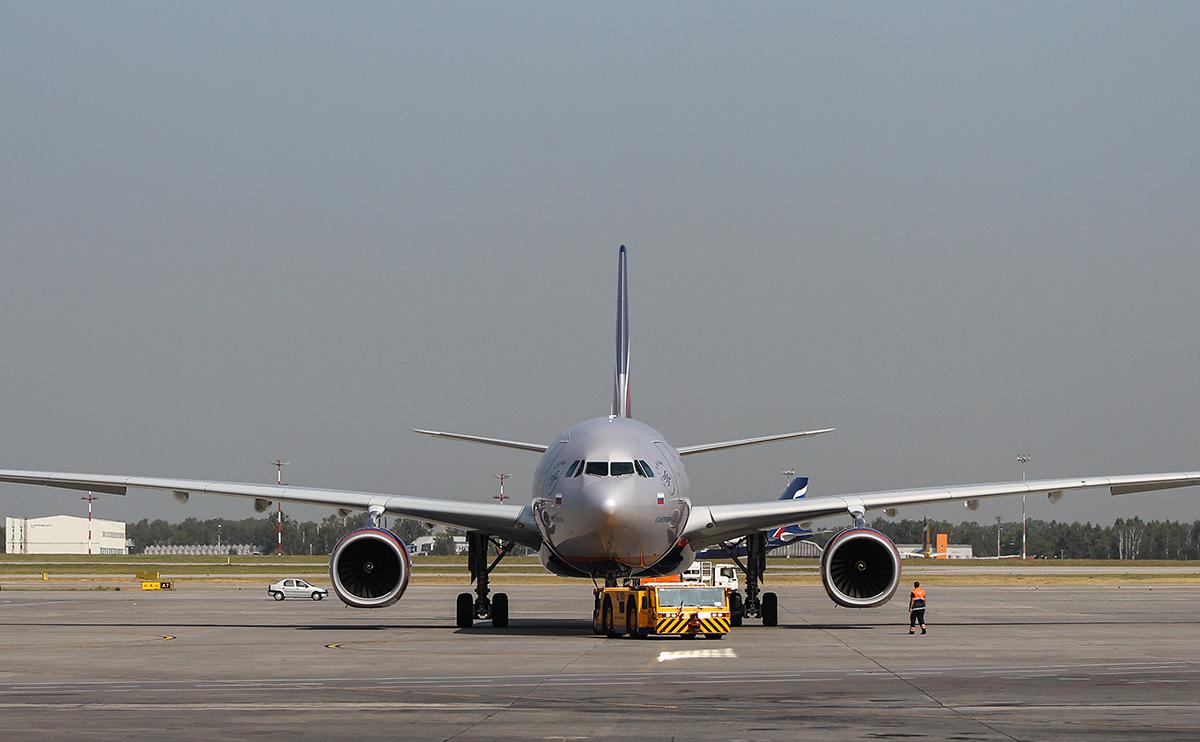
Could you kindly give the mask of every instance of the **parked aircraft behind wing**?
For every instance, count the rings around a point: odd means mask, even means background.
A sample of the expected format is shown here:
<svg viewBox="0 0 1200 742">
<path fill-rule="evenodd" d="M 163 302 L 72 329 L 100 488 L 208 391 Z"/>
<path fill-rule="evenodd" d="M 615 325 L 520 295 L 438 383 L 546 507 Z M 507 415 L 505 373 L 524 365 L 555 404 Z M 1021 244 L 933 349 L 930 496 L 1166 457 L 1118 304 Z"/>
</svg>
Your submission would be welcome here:
<svg viewBox="0 0 1200 742">
<path fill-rule="evenodd" d="M 814 534 L 812 530 L 802 527 L 798 524 L 790 524 L 766 532 L 765 548 L 769 552 L 797 541 L 810 540 Z M 703 550 L 697 553 L 697 559 L 745 558 L 748 552 L 745 544 L 727 544 L 723 543 Z M 808 489 L 809 478 L 805 476 L 793 478 L 778 499 L 784 501 L 805 498 Z"/>
<path fill-rule="evenodd" d="M 279 499 L 367 511 L 372 526 L 347 533 L 330 553 L 330 574 L 334 592 L 349 606 L 367 608 L 390 606 L 405 593 L 411 573 L 408 550 L 395 534 L 377 525 L 384 513 L 466 529 L 469 571 L 476 590 L 458 596 L 455 619 L 461 628 L 488 617 L 496 627 L 508 626 L 508 595 L 491 595 L 488 575 L 517 543 L 538 550 L 544 567 L 559 575 L 601 580 L 609 587 L 626 578 L 678 574 L 694 561 L 697 551 L 720 543 L 745 552 L 746 593 L 731 596 L 741 617 L 760 617 L 764 626 L 778 623 L 777 597 L 759 590 L 770 534 L 781 540 L 791 536 L 793 525 L 833 516 L 849 517 L 851 525 L 828 541 L 821 559 L 821 577 L 829 597 L 841 606 L 874 607 L 889 600 L 898 586 L 901 559 L 890 539 L 864 525 L 868 509 L 894 514 L 898 507 L 958 501 L 973 509 L 981 498 L 1044 493 L 1054 502 L 1073 489 L 1107 488 L 1115 495 L 1189 486 L 1200 483 L 1200 472 L 1067 478 L 885 491 L 813 498 L 797 497 L 745 504 L 694 504 L 684 458 L 709 452 L 829 433 L 827 428 L 676 447 L 663 434 L 631 416 L 627 250 L 619 248 L 615 365 L 610 413 L 574 425 L 544 444 L 458 433 L 418 430 L 432 436 L 539 453 L 531 501 L 524 506 L 311 488 L 171 478 L 0 469 L 0 481 L 124 495 L 130 488 L 170 492 L 183 503 L 193 494 L 220 494 L 250 498 L 260 512 Z M 497 557 L 489 564 L 489 544 L 496 547 Z"/>
</svg>

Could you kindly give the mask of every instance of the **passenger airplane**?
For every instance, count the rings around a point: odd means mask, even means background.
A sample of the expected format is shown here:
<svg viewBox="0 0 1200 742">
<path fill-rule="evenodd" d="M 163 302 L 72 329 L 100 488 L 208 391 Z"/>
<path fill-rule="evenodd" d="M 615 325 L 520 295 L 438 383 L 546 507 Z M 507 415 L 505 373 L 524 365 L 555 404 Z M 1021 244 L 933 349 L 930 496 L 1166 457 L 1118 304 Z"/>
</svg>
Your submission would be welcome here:
<svg viewBox="0 0 1200 742">
<path fill-rule="evenodd" d="M 330 554 L 330 578 L 339 598 L 352 607 L 375 608 L 391 605 L 404 594 L 412 571 L 407 549 L 394 534 L 377 526 L 383 513 L 467 529 L 469 565 L 476 592 L 459 594 L 455 621 L 460 628 L 489 617 L 495 627 L 508 626 L 509 602 L 505 594 L 490 595 L 488 575 L 516 543 L 539 550 L 542 565 L 557 575 L 601 579 L 611 586 L 624 578 L 676 574 L 690 566 L 698 549 L 718 545 L 745 550 L 746 591 L 732 597 L 734 611 L 769 626 L 778 624 L 777 595 L 760 592 L 759 583 L 765 570 L 768 531 L 797 522 L 802 529 L 818 518 L 848 515 L 852 525 L 828 541 L 820 564 L 822 580 L 830 599 L 846 607 L 873 607 L 887 602 L 898 588 L 901 557 L 888 537 L 864 526 L 867 510 L 894 514 L 898 507 L 959 501 L 974 510 L 982 498 L 1044 492 L 1053 503 L 1067 491 L 1107 487 L 1113 495 L 1200 485 L 1200 472 L 1067 478 L 925 488 L 733 504 L 694 505 L 683 458 L 726 449 L 823 434 L 832 428 L 676 447 L 663 434 L 631 417 L 626 249 L 619 250 L 616 362 L 610 415 L 581 422 L 544 444 L 425 430 L 415 431 L 437 437 L 539 453 L 531 502 L 523 506 L 285 486 L 199 480 L 32 471 L 0 470 L 0 481 L 124 495 L 129 488 L 170 492 L 183 503 L 193 494 L 219 494 L 253 498 L 260 513 L 276 499 L 367 511 L 371 526 L 346 533 Z M 498 556 L 488 564 L 488 543 L 496 545 Z"/>
</svg>

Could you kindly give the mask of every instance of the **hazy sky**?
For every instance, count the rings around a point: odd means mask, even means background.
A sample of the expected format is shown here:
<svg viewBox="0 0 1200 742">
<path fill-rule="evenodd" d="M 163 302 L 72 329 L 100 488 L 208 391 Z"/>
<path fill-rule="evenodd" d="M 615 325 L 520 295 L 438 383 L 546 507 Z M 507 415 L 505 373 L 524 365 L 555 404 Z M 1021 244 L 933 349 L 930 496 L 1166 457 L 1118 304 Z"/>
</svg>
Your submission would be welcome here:
<svg viewBox="0 0 1200 742">
<path fill-rule="evenodd" d="M 1031 477 L 1200 469 L 1200 342 L 1196 325 L 1200 268 L 1200 3 L 731 4 L 727 3 L 65 3 L 4 1 L 0 19 L 0 467 L 272 481 L 274 455 L 293 459 L 287 479 L 302 484 L 490 501 L 496 471 L 512 472 L 510 491 L 525 500 L 537 455 L 427 439 L 407 431 L 419 426 L 544 442 L 576 421 L 609 412 L 617 244 L 630 245 L 634 413 L 680 444 L 837 425 L 828 437 L 689 458 L 695 498 L 701 504 L 775 498 L 788 465 L 813 476 L 812 495 L 1020 478 L 1016 454 L 1032 454 Z M 1123 515 L 1200 519 L 1200 489 L 1116 498 L 1097 492 L 1030 501 L 1032 516 L 1107 521 Z M 197 498 L 183 507 L 167 496 L 142 492 L 97 502 L 97 517 L 246 517 L 253 509 L 241 499 Z M 0 514 L 84 513 L 78 492 L 10 486 L 0 488 Z M 1017 498 L 966 511 L 959 505 L 901 510 L 902 517 L 1018 518 Z"/>
</svg>

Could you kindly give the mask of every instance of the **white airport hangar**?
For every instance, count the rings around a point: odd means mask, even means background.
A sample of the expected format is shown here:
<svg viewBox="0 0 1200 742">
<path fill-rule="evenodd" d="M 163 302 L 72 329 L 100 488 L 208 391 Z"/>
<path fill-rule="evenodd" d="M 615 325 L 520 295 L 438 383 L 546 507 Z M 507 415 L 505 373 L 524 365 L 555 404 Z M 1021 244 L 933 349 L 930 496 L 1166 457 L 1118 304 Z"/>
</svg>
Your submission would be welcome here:
<svg viewBox="0 0 1200 742">
<path fill-rule="evenodd" d="M 105 520 L 63 515 L 33 518 L 5 517 L 6 553 L 14 554 L 129 554 L 126 539 L 126 523 L 119 521 Z"/>
</svg>

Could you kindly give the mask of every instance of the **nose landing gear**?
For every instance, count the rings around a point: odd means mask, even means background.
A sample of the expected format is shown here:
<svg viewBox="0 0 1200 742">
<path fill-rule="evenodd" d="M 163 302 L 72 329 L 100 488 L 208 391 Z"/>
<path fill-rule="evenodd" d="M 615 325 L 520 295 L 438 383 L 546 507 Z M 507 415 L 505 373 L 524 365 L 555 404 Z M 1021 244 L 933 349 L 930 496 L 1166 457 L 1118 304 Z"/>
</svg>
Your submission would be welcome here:
<svg viewBox="0 0 1200 742">
<path fill-rule="evenodd" d="M 508 596 L 504 593 L 497 593 L 489 598 L 489 575 L 514 546 L 514 542 L 501 542 L 481 532 L 467 532 L 468 552 L 468 567 L 472 580 L 475 584 L 474 596 L 466 592 L 459 594 L 456 603 L 456 627 L 461 628 L 470 628 L 476 619 L 490 619 L 494 628 L 506 628 L 509 623 L 509 605 Z M 496 545 L 497 554 L 494 560 L 488 565 L 488 544 Z"/>
</svg>

